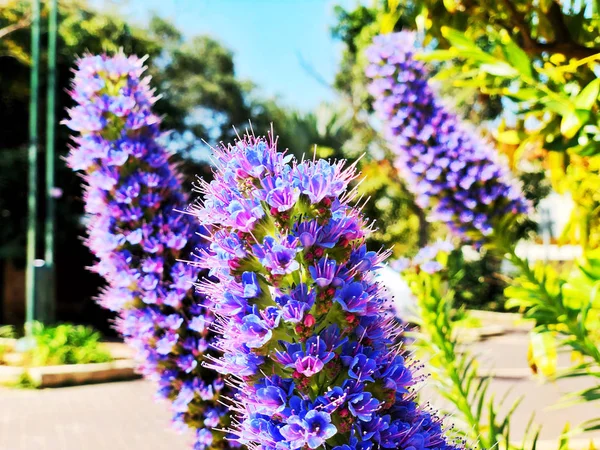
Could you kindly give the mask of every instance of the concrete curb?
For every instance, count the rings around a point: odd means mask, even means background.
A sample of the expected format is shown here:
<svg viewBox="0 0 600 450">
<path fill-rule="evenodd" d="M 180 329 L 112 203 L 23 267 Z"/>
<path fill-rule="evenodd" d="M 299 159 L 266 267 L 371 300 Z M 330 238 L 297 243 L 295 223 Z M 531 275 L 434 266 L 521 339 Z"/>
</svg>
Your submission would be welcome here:
<svg viewBox="0 0 600 450">
<path fill-rule="evenodd" d="M 458 328 L 459 332 L 457 337 L 459 343 L 464 345 L 486 340 L 491 338 L 505 335 L 510 333 L 512 331 L 500 325 L 490 325 L 479 328 Z"/>
<path fill-rule="evenodd" d="M 9 384 L 17 382 L 24 371 L 21 367 L 10 366 L 6 366 L 0 365 L 0 384 Z"/>
<path fill-rule="evenodd" d="M 119 381 L 141 378 L 135 371 L 136 364 L 131 360 L 116 360 L 114 361 L 105 363 L 85 364 L 67 365 L 27 368 L 4 366 L 0 366 L 0 383 L 9 384 L 18 382 L 22 375 L 27 374 L 36 387 L 42 388 Z"/>
</svg>

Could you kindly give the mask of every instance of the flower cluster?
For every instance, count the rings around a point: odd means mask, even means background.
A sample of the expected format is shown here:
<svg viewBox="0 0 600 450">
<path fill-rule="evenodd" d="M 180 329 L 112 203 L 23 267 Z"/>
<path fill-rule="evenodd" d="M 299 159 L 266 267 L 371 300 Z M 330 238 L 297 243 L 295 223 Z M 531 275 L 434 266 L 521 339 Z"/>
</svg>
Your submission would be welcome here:
<svg viewBox="0 0 600 450">
<path fill-rule="evenodd" d="M 420 380 L 414 364 L 409 364 L 396 343 L 401 329 L 396 327 L 384 292 L 374 280 L 375 271 L 386 255 L 366 250 L 365 239 L 370 230 L 359 210 L 349 205 L 356 193 L 347 186 L 356 175 L 354 167 L 322 160 L 298 161 L 276 151 L 276 140 L 248 136 L 231 146 L 214 149 L 216 171 L 214 181 L 200 185 L 205 201 L 194 210 L 200 221 L 211 230 L 210 248 L 202 252 L 198 263 L 220 281 L 203 280 L 200 286 L 217 318 L 214 325 L 219 332 L 217 346 L 222 352 L 222 357 L 212 357 L 207 366 L 229 376 L 238 389 L 231 406 L 239 414 L 232 431 L 239 443 L 262 449 L 327 449 L 344 450 L 377 448 L 454 449 L 456 445 L 445 439 L 441 418 L 416 404 L 412 387 Z"/>
<path fill-rule="evenodd" d="M 519 186 L 511 177 L 508 168 L 499 161 L 497 152 L 444 107 L 428 84 L 429 74 L 423 63 L 415 59 L 415 35 L 411 31 L 377 36 L 373 44 L 366 52 L 370 63 L 366 70 L 367 76 L 372 79 L 369 89 L 375 100 L 373 106 L 383 123 L 385 136 L 396 155 L 396 166 L 422 207 L 432 206 L 435 218 L 446 223 L 453 232 L 464 238 L 478 242 L 491 233 L 496 221 L 511 215 L 526 214 L 529 210 L 529 204 L 523 197 Z"/>
<path fill-rule="evenodd" d="M 72 169 L 84 172 L 88 235 L 87 244 L 98 260 L 94 270 L 105 278 L 109 284 L 99 299 L 103 306 L 118 313 L 118 329 L 137 352 L 141 373 L 158 382 L 160 396 L 171 400 L 175 426 L 182 428 L 188 426 L 196 430 L 196 449 L 229 447 L 221 434 L 210 430 L 219 424 L 226 424 L 228 411 L 217 401 L 225 385 L 220 375 L 200 366 L 200 356 L 207 352 L 213 338 L 208 329 L 214 317 L 203 305 L 205 299 L 195 292 L 194 285 L 202 274 L 200 269 L 184 262 L 197 248 L 206 245 L 199 237 L 200 227 L 192 216 L 181 213 L 178 208 L 186 208 L 187 200 L 173 166 L 169 162 L 169 153 L 158 143 L 160 119 L 151 112 L 156 98 L 149 86 L 149 77 L 143 78 L 143 60 L 118 54 L 114 57 L 100 56 L 85 56 L 78 61 L 71 94 L 78 105 L 71 109 L 65 125 L 80 133 L 67 160 Z"/>
</svg>

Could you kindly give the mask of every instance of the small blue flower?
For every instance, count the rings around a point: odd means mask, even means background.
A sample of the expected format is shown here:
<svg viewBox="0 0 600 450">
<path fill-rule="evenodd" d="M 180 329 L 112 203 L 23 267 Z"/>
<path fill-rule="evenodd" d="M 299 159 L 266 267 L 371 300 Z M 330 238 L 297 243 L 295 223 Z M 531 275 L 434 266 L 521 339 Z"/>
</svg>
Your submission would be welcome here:
<svg viewBox="0 0 600 450">
<path fill-rule="evenodd" d="M 260 292 L 260 288 L 256 274 L 253 272 L 244 272 L 242 275 L 242 281 L 244 288 L 244 298 L 253 298 L 258 296 Z"/>
<path fill-rule="evenodd" d="M 357 282 L 353 282 L 345 285 L 335 293 L 334 301 L 339 303 L 343 310 L 352 313 L 362 313 L 366 312 L 368 296 L 364 291 L 362 283 Z"/>
<path fill-rule="evenodd" d="M 266 386 L 268 387 L 261 388 L 256 391 L 257 403 L 256 405 L 257 413 L 261 414 L 265 414 L 269 416 L 282 412 L 285 409 L 287 397 L 285 392 L 281 388 L 274 386 Z"/>
<path fill-rule="evenodd" d="M 281 242 L 276 241 L 273 237 L 267 236 L 264 240 L 262 246 L 255 245 L 254 248 L 257 256 L 262 264 L 267 268 L 275 275 L 284 275 L 293 272 L 299 268 L 299 264 L 295 259 L 298 250 L 295 239 L 291 239 Z"/>
<path fill-rule="evenodd" d="M 249 348 L 259 348 L 265 345 L 272 337 L 272 332 L 263 319 L 254 314 L 245 316 L 242 320 L 242 323 L 240 327 L 240 336 L 245 344 Z"/>
<path fill-rule="evenodd" d="M 350 395 L 348 403 L 348 407 L 352 414 L 361 420 L 365 422 L 371 421 L 373 415 L 378 409 L 380 402 L 374 398 L 372 394 L 368 392 L 364 392 L 352 395 Z"/>
<path fill-rule="evenodd" d="M 308 445 L 311 449 L 315 449 L 324 444 L 326 440 L 334 436 L 337 432 L 336 426 L 332 424 L 330 415 L 324 412 L 320 412 L 312 410 L 303 418 L 307 426 L 307 441 Z"/>
</svg>

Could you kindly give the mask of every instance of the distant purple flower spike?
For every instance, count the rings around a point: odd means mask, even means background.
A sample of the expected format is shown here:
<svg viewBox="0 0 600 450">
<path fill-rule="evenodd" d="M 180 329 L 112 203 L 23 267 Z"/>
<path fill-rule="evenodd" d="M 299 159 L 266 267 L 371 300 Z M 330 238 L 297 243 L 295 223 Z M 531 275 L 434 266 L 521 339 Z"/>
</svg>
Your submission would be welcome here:
<svg viewBox="0 0 600 450">
<path fill-rule="evenodd" d="M 352 450 L 411 448 L 405 443 L 417 443 L 420 449 L 457 450 L 444 436 L 441 420 L 430 412 L 416 406 L 411 387 L 419 380 L 393 344 L 402 330 L 397 328 L 374 273 L 387 255 L 367 251 L 364 242 L 370 230 L 360 212 L 349 204 L 348 183 L 356 177 L 353 166 L 344 169 L 343 162 L 310 161 L 298 162 L 277 152 L 275 141 L 247 136 L 233 145 L 215 149 L 216 168 L 213 181 L 200 185 L 205 201 L 195 212 L 202 223 L 210 227 L 211 250 L 201 251 L 200 265 L 210 270 L 219 282 L 204 280 L 199 286 L 216 316 L 215 327 L 221 331 L 215 346 L 224 352 L 221 357 L 210 357 L 207 366 L 232 377 L 239 391 L 231 401 L 238 416 L 232 420 L 232 433 L 239 443 L 263 450 L 327 449 Z M 269 193 L 283 185 L 299 190 L 294 204 L 269 202 Z M 239 225 L 232 217 L 243 204 L 258 205 L 253 217 L 261 218 Z"/>
<path fill-rule="evenodd" d="M 395 163 L 400 173 L 406 180 L 408 188 L 414 193 L 420 206 L 432 208 L 434 218 L 447 224 L 454 233 L 467 240 L 480 242 L 491 234 L 496 223 L 504 217 L 524 215 L 530 211 L 529 202 L 524 198 L 518 183 L 513 180 L 509 170 L 499 159 L 496 151 L 443 106 L 428 83 L 429 74 L 424 64 L 416 59 L 415 34 L 410 31 L 376 36 L 373 44 L 366 52 L 370 63 L 365 72 L 372 81 L 368 89 L 374 98 L 374 109 L 383 123 L 383 132 L 397 158 Z"/>
<path fill-rule="evenodd" d="M 128 343 L 136 350 L 140 371 L 149 378 L 158 381 L 160 396 L 171 399 L 175 426 L 197 429 L 196 449 L 223 449 L 229 446 L 222 433 L 210 431 L 226 418 L 227 410 L 218 403 L 218 397 L 224 386 L 218 375 L 198 364 L 213 338 L 209 331 L 212 315 L 203 305 L 203 297 L 195 293 L 192 283 L 197 281 L 201 270 L 177 261 L 190 258 L 195 249 L 205 246 L 196 233 L 199 227 L 193 217 L 176 211 L 186 207 L 189 199 L 182 193 L 180 179 L 169 161 L 169 153 L 158 143 L 160 119 L 151 112 L 156 100 L 149 85 L 149 77 L 143 78 L 143 60 L 118 54 L 113 56 L 86 56 L 79 60 L 71 94 L 78 105 L 69 111 L 70 118 L 64 122 L 73 130 L 81 132 L 68 158 L 69 165 L 75 170 L 84 170 L 86 210 L 88 214 L 88 245 L 99 261 L 94 269 L 105 278 L 109 285 L 100 298 L 100 304 L 118 313 L 118 328 Z"/>
</svg>

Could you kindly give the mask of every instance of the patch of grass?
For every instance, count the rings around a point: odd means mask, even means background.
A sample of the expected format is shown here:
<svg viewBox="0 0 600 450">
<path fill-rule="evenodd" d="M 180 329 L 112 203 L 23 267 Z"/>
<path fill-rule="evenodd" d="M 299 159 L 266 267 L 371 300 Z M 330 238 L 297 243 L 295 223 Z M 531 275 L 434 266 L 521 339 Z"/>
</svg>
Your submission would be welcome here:
<svg viewBox="0 0 600 450">
<path fill-rule="evenodd" d="M 113 359 L 109 352 L 101 348 L 100 343 L 101 334 L 89 327 L 80 325 L 62 324 L 55 326 L 45 326 L 41 323 L 35 321 L 31 326 L 31 336 L 30 341 L 23 340 L 24 366 L 41 366 L 75 364 L 99 363 L 112 361 Z"/>
<path fill-rule="evenodd" d="M 24 371 L 19 377 L 19 379 L 15 382 L 9 386 L 15 388 L 20 389 L 36 389 L 39 387 L 38 386 L 30 376 L 27 371 Z"/>
<path fill-rule="evenodd" d="M 14 338 L 16 337 L 16 333 L 14 327 L 11 325 L 3 325 L 5 326 L 0 326 L 0 338 Z"/>
</svg>

